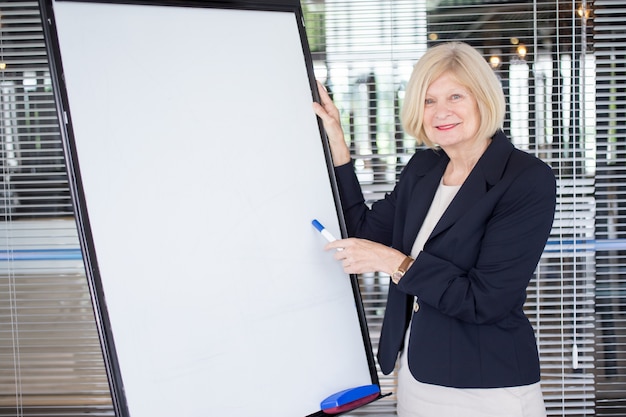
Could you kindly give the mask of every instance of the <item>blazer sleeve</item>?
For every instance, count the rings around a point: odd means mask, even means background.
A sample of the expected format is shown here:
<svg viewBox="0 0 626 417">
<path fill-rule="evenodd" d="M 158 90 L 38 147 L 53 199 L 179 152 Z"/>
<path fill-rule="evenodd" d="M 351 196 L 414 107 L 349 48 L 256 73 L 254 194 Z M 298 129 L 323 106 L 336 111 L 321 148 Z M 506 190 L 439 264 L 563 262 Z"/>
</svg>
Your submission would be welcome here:
<svg viewBox="0 0 626 417">
<path fill-rule="evenodd" d="M 512 179 L 500 182 L 487 192 L 476 209 L 471 209 L 448 231 L 428 242 L 398 286 L 398 290 L 417 296 L 420 303 L 426 303 L 444 314 L 468 322 L 480 324 L 498 322 L 523 305 L 526 295 L 526 289 L 543 251 L 552 226 L 556 200 L 556 182 L 551 168 L 538 160 Z"/>
<path fill-rule="evenodd" d="M 376 210 L 371 210 L 367 205 L 363 196 L 361 187 L 357 177 L 352 162 L 335 168 L 335 174 L 337 179 L 338 189 L 347 230 L 349 237 L 356 237 L 375 241 L 387 245 L 391 245 L 395 212 L 395 193 L 388 193 L 383 199 L 374 203 Z"/>
<path fill-rule="evenodd" d="M 398 242 L 393 240 L 403 234 L 402 230 L 403 226 L 402 220 L 408 207 L 400 207 L 406 203 L 406 199 L 399 198 L 399 194 L 407 196 L 407 191 L 411 190 L 417 179 L 423 176 L 443 160 L 447 161 L 447 156 L 428 150 L 415 152 L 404 168 L 397 183 L 392 191 L 388 193 L 381 199 L 372 203 L 371 207 L 366 204 L 361 188 L 352 163 L 346 164 L 335 168 L 335 174 L 347 230 L 348 236 L 371 240 L 385 245 L 400 247 Z"/>
</svg>

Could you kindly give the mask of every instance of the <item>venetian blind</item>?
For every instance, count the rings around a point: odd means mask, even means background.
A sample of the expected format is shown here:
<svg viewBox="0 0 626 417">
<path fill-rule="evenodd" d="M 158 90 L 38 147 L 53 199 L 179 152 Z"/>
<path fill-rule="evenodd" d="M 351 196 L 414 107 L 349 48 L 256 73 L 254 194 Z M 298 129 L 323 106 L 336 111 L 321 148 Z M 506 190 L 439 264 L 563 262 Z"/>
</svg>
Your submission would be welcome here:
<svg viewBox="0 0 626 417">
<path fill-rule="evenodd" d="M 595 0 L 592 17 L 594 22 L 593 37 L 595 57 L 597 64 L 596 74 L 597 92 L 597 161 L 596 184 L 596 322 L 595 330 L 596 344 L 596 413 L 600 416 L 626 416 L 626 354 L 626 272 L 625 265 L 626 237 L 624 225 L 626 213 L 624 209 L 626 200 L 626 103 L 624 99 L 626 92 L 626 7 L 622 0 Z"/>
<path fill-rule="evenodd" d="M 548 2 L 535 0 L 526 2 L 461 0 L 453 1 L 353 1 L 303 1 L 308 14 L 308 30 L 317 65 L 316 74 L 328 86 L 341 113 L 347 141 L 351 147 L 361 183 L 367 199 L 374 201 L 392 189 L 398 173 L 415 149 L 415 142 L 401 131 L 398 116 L 405 86 L 413 64 L 428 46 L 447 40 L 465 41 L 479 49 L 501 79 L 509 103 L 505 129 L 516 146 L 539 157 L 552 166 L 558 180 L 558 206 L 552 234 L 529 289 L 526 311 L 536 329 L 542 369 L 542 385 L 549 415 L 593 415 L 595 402 L 594 330 L 595 256 L 595 113 L 594 60 L 589 10 L 572 1 Z M 388 276 L 369 274 L 360 278 L 375 350 L 384 309 Z M 394 395 L 353 413 L 357 415 L 394 415 L 395 399 Z M 396 391 L 394 374 L 380 377 L 383 390 Z"/>
<path fill-rule="evenodd" d="M 0 277 L 0 414 L 13 416 L 36 415 L 44 416 L 59 415 L 108 414 L 110 398 L 74 221 L 65 172 L 64 161 L 50 81 L 38 4 L 34 1 L 4 1 L 0 2 L 0 160 L 1 164 Z"/>
</svg>

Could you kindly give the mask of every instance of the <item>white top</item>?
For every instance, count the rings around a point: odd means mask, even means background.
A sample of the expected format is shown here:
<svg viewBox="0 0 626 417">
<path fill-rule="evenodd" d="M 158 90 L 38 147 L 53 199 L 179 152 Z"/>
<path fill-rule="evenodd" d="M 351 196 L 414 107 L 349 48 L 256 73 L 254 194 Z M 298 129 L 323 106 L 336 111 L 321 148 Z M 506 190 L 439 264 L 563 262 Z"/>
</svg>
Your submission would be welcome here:
<svg viewBox="0 0 626 417">
<path fill-rule="evenodd" d="M 515 417 L 545 417 L 546 413 L 540 383 L 519 387 L 479 389 L 461 389 L 422 383 L 416 380 L 409 371 L 406 352 L 409 342 L 410 324 L 405 339 L 405 348 L 401 355 L 398 376 L 397 401 L 397 416 L 402 417 Z M 443 214 L 457 193 L 461 186 L 447 186 L 441 182 L 439 186 L 420 230 L 411 251 L 411 256 L 415 258 L 423 248 L 426 241 Z M 417 297 L 414 310 L 418 311 Z"/>
</svg>

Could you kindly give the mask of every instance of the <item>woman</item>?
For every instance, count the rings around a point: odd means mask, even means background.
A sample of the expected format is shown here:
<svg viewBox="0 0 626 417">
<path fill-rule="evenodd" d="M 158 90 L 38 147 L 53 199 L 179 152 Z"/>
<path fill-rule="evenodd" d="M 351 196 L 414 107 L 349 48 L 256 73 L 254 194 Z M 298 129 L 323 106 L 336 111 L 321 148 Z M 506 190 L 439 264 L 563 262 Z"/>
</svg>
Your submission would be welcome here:
<svg viewBox="0 0 626 417">
<path fill-rule="evenodd" d="M 333 256 L 341 262 L 346 273 L 384 272 L 392 276 L 377 358 L 382 371 L 387 374 L 394 370 L 399 355 L 397 410 L 400 417 L 491 416 L 546 416 L 539 381 L 539 359 L 533 330 L 523 311 L 527 287 L 542 253 L 552 226 L 556 196 L 555 178 L 550 167 L 535 157 L 514 148 L 501 129 L 505 113 L 505 100 L 499 81 L 482 56 L 468 44 L 453 42 L 438 45 L 428 50 L 415 66 L 408 84 L 401 116 L 405 131 L 428 148 L 417 152 L 408 163 L 393 191 L 369 208 L 364 201 L 340 123 L 339 113 L 324 88 L 319 84 L 321 103 L 313 104 L 327 131 L 349 238 L 329 243 L 326 250 L 343 248 Z"/>
</svg>

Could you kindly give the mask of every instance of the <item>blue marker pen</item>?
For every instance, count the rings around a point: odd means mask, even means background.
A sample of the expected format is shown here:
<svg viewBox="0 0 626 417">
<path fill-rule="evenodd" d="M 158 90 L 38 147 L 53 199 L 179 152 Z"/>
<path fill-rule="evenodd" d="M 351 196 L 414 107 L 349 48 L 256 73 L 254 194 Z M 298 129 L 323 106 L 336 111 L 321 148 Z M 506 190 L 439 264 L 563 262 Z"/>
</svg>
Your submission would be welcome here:
<svg viewBox="0 0 626 417">
<path fill-rule="evenodd" d="M 337 240 L 318 220 L 314 219 L 312 222 L 313 225 L 321 234 L 328 242 L 332 242 L 336 240 Z"/>
</svg>

